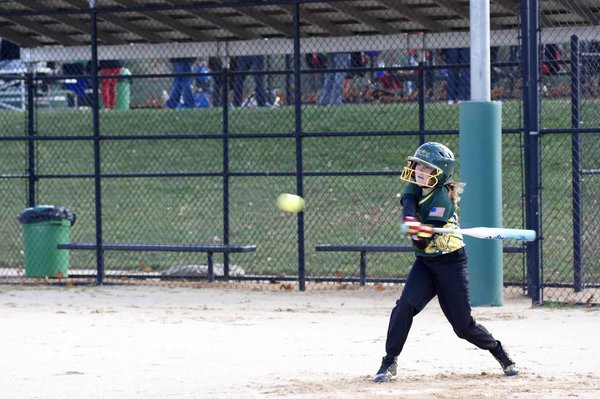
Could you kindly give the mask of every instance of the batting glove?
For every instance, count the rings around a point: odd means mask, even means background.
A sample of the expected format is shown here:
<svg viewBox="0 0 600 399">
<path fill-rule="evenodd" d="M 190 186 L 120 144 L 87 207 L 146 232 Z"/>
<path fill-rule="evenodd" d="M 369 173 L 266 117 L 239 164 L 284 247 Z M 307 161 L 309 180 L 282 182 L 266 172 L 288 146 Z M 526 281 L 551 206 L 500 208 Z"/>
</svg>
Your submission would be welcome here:
<svg viewBox="0 0 600 399">
<path fill-rule="evenodd" d="M 425 224 L 421 224 L 418 229 L 417 236 L 423 238 L 430 238 L 435 234 L 433 230 L 432 226 Z"/>
<path fill-rule="evenodd" d="M 404 231 L 406 234 L 410 236 L 417 235 L 420 230 L 421 223 L 414 217 L 412 216 L 405 216 L 403 219 Z"/>
</svg>

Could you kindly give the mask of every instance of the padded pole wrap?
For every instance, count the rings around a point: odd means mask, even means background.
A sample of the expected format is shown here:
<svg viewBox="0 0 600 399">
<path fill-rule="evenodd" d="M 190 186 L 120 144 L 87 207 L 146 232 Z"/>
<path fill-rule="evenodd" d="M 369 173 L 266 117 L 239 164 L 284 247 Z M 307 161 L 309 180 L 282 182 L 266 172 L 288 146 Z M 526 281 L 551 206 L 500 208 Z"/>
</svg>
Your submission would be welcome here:
<svg viewBox="0 0 600 399">
<path fill-rule="evenodd" d="M 460 178 L 466 185 L 460 205 L 460 222 L 462 228 L 477 227 L 502 227 L 502 160 L 501 121 L 502 107 L 500 102 L 460 102 Z M 468 257 L 470 300 L 472 306 L 503 306 L 503 262 L 502 241 L 478 239 L 464 236 Z"/>
</svg>

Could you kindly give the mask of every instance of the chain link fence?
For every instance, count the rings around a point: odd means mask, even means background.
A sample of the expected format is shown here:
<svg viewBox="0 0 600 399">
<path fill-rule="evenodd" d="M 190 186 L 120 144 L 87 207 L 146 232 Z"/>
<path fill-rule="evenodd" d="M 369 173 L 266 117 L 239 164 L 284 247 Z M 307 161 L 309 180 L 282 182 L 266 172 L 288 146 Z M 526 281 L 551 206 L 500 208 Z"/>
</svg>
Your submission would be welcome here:
<svg viewBox="0 0 600 399">
<path fill-rule="evenodd" d="M 597 292 L 600 285 L 600 267 L 594 255 L 596 251 L 595 236 L 596 231 L 595 224 L 600 216 L 598 210 L 598 192 L 600 161 L 598 149 L 600 137 L 598 118 L 598 105 L 600 66 L 600 45 L 596 27 L 582 27 L 593 15 L 592 5 L 572 4 L 567 6 L 578 18 L 564 20 L 561 24 L 545 24 L 541 32 L 541 62 L 540 75 L 541 87 L 542 177 L 542 227 L 544 232 L 543 249 L 543 274 L 544 296 L 546 301 L 592 303 L 597 302 Z M 566 5 L 547 2 L 542 2 L 541 15 L 554 15 Z"/>
<path fill-rule="evenodd" d="M 98 46 L 50 47 L 25 51 L 12 70 L 0 69 L 3 86 L 0 117 L 1 158 L 0 187 L 5 204 L 0 223 L 3 235 L 0 276 L 8 281 L 35 281 L 37 276 L 84 281 L 202 282 L 210 278 L 254 286 L 258 283 L 276 283 L 285 289 L 304 289 L 304 282 L 338 288 L 364 281 L 370 284 L 402 283 L 413 260 L 410 252 L 372 252 L 362 259 L 359 252 L 319 252 L 316 245 L 411 244 L 398 231 L 401 218 L 398 194 L 404 189 L 399 177 L 404 161 L 423 141 L 440 141 L 454 150 L 460 162 L 458 139 L 459 102 L 470 99 L 468 32 L 425 34 L 420 32 L 344 35 L 360 28 L 340 21 L 334 26 L 340 37 L 321 38 L 331 3 L 299 4 L 299 25 L 278 23 L 280 12 L 293 12 L 292 5 L 196 9 L 166 4 L 161 11 L 144 11 L 144 19 L 128 19 L 126 9 L 96 12 Z M 592 36 L 580 35 L 580 122 L 575 130 L 570 117 L 572 68 L 569 61 L 571 38 L 544 26 L 541 41 L 561 48 L 563 58 L 551 60 L 548 74 L 542 70 L 543 253 L 545 296 L 548 300 L 585 302 L 581 289 L 600 278 L 592 259 L 594 222 L 598 217 L 595 184 L 600 166 L 595 146 L 597 67 Z M 513 29 L 492 31 L 492 99 L 502 101 L 503 144 L 503 219 L 506 227 L 525 228 L 520 25 Z M 23 227 L 14 218 L 27 207 L 43 204 L 66 207 L 78 215 L 68 240 L 89 245 L 86 250 L 70 249 L 67 272 L 28 270 L 24 262 Z M 505 242 L 504 275 L 508 292 L 526 294 L 527 277 L 525 247 Z M 150 39 L 165 26 L 177 26 L 180 37 L 170 32 L 172 43 L 132 46 L 120 43 L 107 27 L 125 22 Z M 217 19 L 250 40 L 228 43 L 219 39 L 220 31 L 186 25 L 186 18 L 198 12 Z M 299 217 L 276 210 L 275 200 L 281 192 L 302 192 L 308 207 Z M 246 27 L 249 14 L 268 19 L 284 38 L 257 40 Z M 194 251 L 164 251 L 157 247 L 96 251 L 99 243 L 202 245 Z M 92 32 L 94 13 L 70 11 L 66 16 Z M 582 268 L 574 272 L 573 240 L 569 232 L 581 228 L 579 245 Z M 579 197 L 568 184 L 575 175 L 571 159 L 579 159 Z M 381 9 L 374 15 L 392 26 L 396 14 Z M 223 247 L 256 246 L 256 250 L 228 253 Z M 291 44 L 296 33 L 301 35 L 299 50 Z M 361 276 L 361 260 L 366 260 L 366 276 Z M 180 41 L 186 36 L 206 44 Z M 52 14 L 39 10 L 40 17 L 52 18 Z"/>
</svg>

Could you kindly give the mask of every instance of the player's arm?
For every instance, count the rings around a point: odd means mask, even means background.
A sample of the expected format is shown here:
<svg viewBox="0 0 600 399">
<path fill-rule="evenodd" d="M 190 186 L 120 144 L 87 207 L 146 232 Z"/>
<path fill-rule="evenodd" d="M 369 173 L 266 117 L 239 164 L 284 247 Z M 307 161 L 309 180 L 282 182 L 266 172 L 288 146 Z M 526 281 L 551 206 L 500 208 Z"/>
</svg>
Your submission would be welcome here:
<svg viewBox="0 0 600 399">
<path fill-rule="evenodd" d="M 414 245 L 420 249 L 424 249 L 428 245 L 432 235 L 427 237 L 428 228 L 420 222 L 417 216 L 417 196 L 408 189 L 407 189 L 401 198 L 401 202 L 403 215 L 403 224 L 408 228 L 407 233 L 413 241 Z M 421 231 L 423 228 L 425 232 L 425 236 L 421 236 Z"/>
<path fill-rule="evenodd" d="M 432 207 L 424 223 L 418 219 L 417 212 L 417 208 L 418 198 L 411 189 L 413 187 L 407 187 L 401 199 L 403 215 L 403 224 L 408 228 L 407 233 L 418 248 L 423 249 L 429 244 L 434 234 L 432 227 L 442 227 L 447 223 L 446 208 L 442 207 Z M 441 209 L 445 210 L 438 214 Z"/>
</svg>

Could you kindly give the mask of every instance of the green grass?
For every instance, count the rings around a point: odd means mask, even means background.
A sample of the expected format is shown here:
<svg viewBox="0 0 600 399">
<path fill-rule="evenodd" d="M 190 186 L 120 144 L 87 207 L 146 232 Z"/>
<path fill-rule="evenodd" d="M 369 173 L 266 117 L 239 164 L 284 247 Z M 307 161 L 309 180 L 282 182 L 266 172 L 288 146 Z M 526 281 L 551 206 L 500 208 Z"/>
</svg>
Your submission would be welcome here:
<svg viewBox="0 0 600 399">
<path fill-rule="evenodd" d="M 107 178 L 102 182 L 104 233 L 105 241 L 128 242 L 222 242 L 223 236 L 222 178 L 218 177 Z M 396 176 L 305 176 L 304 189 L 307 205 L 305 214 L 307 275 L 358 275 L 358 254 L 315 253 L 314 245 L 320 243 L 410 243 L 399 234 L 400 212 L 397 196 L 404 186 Z M 141 109 L 128 111 L 100 112 L 101 134 L 107 138 L 101 145 L 102 172 L 106 174 L 203 172 L 220 173 L 223 162 L 222 139 L 108 140 L 115 135 L 165 135 L 220 134 L 224 129 L 221 109 L 201 109 L 186 111 Z M 232 176 L 230 180 L 230 242 L 257 244 L 257 253 L 232 255 L 232 262 L 240 265 L 250 274 L 295 274 L 297 266 L 296 217 L 276 210 L 274 203 L 279 192 L 296 192 L 295 176 Z M 229 131 L 240 136 L 229 140 L 229 167 L 232 172 L 295 172 L 295 139 L 283 136 L 295 132 L 294 107 L 282 107 L 275 109 L 234 109 L 229 114 Z M 570 135 L 548 135 L 542 139 L 544 232 L 544 261 L 544 269 L 553 280 L 568 281 L 572 273 L 569 217 L 570 213 Z M 313 137 L 302 140 L 305 172 L 376 171 L 400 171 L 405 159 L 418 145 L 418 137 L 409 136 L 335 137 Z M 419 129 L 416 104 L 391 104 L 387 105 L 350 105 L 339 107 L 304 106 L 302 115 L 303 129 L 306 133 L 324 132 L 402 131 Z M 37 202 L 66 206 L 77 212 L 78 221 L 72 230 L 72 240 L 95 241 L 94 179 L 48 179 L 38 181 Z M 41 174 L 90 174 L 94 172 L 92 140 L 40 141 L 37 146 L 37 172 Z M 0 265 L 15 268 L 22 264 L 20 227 L 14 218 L 26 205 L 27 183 L 22 179 L 0 179 L 4 202 L 0 231 L 5 239 L 1 244 Z M 521 143 L 519 134 L 503 134 L 503 214 L 505 226 L 519 227 L 523 225 Z M 92 136 L 91 112 L 70 110 L 44 111 L 37 112 L 37 134 L 47 136 Z M 155 253 L 106 253 L 107 269 L 139 270 L 142 264 L 158 270 L 180 263 L 205 263 L 205 255 Z M 412 260 L 411 254 L 371 254 L 369 258 L 369 276 L 404 276 Z M 458 129 L 458 107 L 433 102 L 426 106 L 426 130 Z M 6 174 L 26 173 L 26 142 L 4 141 L 0 149 L 2 164 L 0 172 Z M 542 110 L 543 128 L 565 128 L 570 124 L 570 104 L 565 101 L 545 101 Z M 24 115 L 17 112 L 0 112 L 0 137 L 25 135 Z M 505 278 L 523 280 L 523 256 L 505 255 Z M 519 128 L 521 111 L 517 102 L 504 102 L 503 107 L 503 127 Z M 72 252 L 72 268 L 93 268 L 96 263 L 92 253 Z M 459 156 L 457 135 L 427 136 L 427 140 L 446 142 Z M 593 119 L 594 107 L 589 104 L 584 109 L 586 119 Z M 271 133 L 274 137 L 255 139 L 244 134 Z"/>
</svg>

